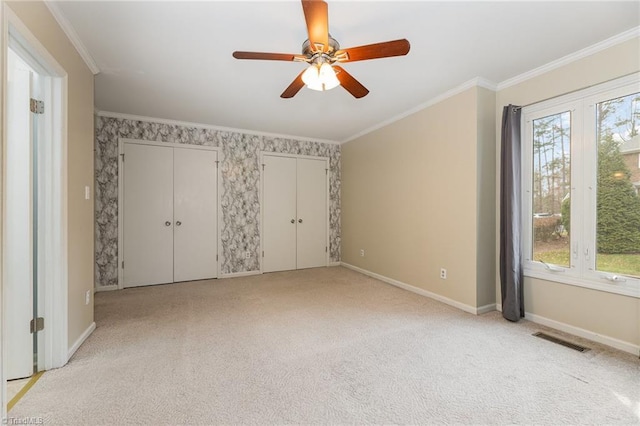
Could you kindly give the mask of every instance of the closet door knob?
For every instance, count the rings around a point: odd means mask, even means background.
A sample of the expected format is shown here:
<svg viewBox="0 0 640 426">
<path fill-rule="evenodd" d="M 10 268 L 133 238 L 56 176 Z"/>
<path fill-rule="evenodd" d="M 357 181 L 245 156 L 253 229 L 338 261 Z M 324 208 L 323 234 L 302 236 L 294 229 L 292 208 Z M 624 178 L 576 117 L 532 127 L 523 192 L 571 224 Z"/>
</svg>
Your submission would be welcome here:
<svg viewBox="0 0 640 426">
<path fill-rule="evenodd" d="M 180 226 L 182 224 L 181 221 L 177 221 L 176 224 L 178 226 Z"/>
<path fill-rule="evenodd" d="M 303 220 L 301 219 L 298 220 L 299 223 L 303 223 Z"/>
<path fill-rule="evenodd" d="M 291 223 L 294 224 L 295 223 L 295 219 L 291 219 Z"/>
<path fill-rule="evenodd" d="M 165 223 L 165 227 L 166 225 L 167 227 L 171 225 L 171 222 L 170 221 L 166 221 Z"/>
</svg>

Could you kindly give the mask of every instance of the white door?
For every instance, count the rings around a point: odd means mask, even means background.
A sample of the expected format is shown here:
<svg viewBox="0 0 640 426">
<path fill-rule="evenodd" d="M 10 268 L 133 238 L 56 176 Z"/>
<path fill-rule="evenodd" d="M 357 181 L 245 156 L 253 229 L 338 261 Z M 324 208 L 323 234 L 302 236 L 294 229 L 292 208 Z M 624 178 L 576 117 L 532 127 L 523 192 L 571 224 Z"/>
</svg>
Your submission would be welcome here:
<svg viewBox="0 0 640 426">
<path fill-rule="evenodd" d="M 33 205 L 32 185 L 33 181 L 32 158 L 32 124 L 29 106 L 31 87 L 31 73 L 13 51 L 9 50 L 8 60 L 7 115 L 8 120 L 6 149 L 4 198 L 3 275 L 4 290 L 3 299 L 4 338 L 6 359 L 5 364 L 7 379 L 27 377 L 33 375 L 34 355 L 33 336 L 30 332 L 30 323 L 33 318 L 34 309 L 33 286 Z"/>
<path fill-rule="evenodd" d="M 297 158 L 297 269 L 326 266 L 327 252 L 327 189 L 326 184 L 327 168 L 327 161 L 323 159 L 315 159 Z"/>
<path fill-rule="evenodd" d="M 263 160 L 264 167 L 263 176 L 263 272 L 279 271 L 296 269 L 296 159 L 292 158 L 264 155 Z"/>
<path fill-rule="evenodd" d="M 217 274 L 217 171 L 216 166 L 217 152 L 213 151 L 193 149 L 176 149 L 174 151 L 174 217 L 175 221 L 174 236 L 174 282 L 214 278 Z"/>
<path fill-rule="evenodd" d="M 173 148 L 128 143 L 124 143 L 124 202 L 123 231 L 124 264 L 123 275 L 124 287 L 130 287 L 173 282 L 173 232 L 174 228 L 173 209 Z"/>
</svg>

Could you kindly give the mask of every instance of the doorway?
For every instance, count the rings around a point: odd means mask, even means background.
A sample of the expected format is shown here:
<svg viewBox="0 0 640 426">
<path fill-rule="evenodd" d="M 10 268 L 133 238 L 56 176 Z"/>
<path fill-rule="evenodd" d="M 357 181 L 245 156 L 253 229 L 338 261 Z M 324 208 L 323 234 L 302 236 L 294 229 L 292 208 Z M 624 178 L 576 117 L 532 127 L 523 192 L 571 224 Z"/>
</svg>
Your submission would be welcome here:
<svg viewBox="0 0 640 426">
<path fill-rule="evenodd" d="M 5 89 L 2 93 L 2 165 L 0 171 L 0 183 L 2 226 L 1 256 L 2 260 L 1 282 L 2 368 L 2 415 L 6 415 L 6 379 L 31 376 L 34 372 L 64 366 L 69 358 L 68 332 L 67 257 L 67 231 L 66 120 L 67 74 L 64 70 L 6 4 L 2 3 L 2 85 Z"/>
</svg>

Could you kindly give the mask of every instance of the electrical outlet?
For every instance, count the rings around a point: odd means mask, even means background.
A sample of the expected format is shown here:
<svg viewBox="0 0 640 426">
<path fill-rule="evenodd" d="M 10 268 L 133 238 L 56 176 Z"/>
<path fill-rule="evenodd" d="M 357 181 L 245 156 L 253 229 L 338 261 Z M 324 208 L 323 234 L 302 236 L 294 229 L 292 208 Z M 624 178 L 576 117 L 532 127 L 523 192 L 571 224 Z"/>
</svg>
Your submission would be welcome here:
<svg viewBox="0 0 640 426">
<path fill-rule="evenodd" d="M 251 254 L 248 250 L 246 253 L 245 251 L 245 259 L 249 259 L 251 258 Z"/>
<path fill-rule="evenodd" d="M 440 278 L 443 279 L 447 279 L 447 270 L 445 268 L 441 268 L 440 271 Z"/>
<path fill-rule="evenodd" d="M 87 290 L 85 294 L 85 305 L 88 305 L 90 303 L 91 295 L 91 290 Z"/>
<path fill-rule="evenodd" d="M 364 249 L 360 249 L 360 256 L 363 257 L 365 256 L 365 251 Z"/>
</svg>

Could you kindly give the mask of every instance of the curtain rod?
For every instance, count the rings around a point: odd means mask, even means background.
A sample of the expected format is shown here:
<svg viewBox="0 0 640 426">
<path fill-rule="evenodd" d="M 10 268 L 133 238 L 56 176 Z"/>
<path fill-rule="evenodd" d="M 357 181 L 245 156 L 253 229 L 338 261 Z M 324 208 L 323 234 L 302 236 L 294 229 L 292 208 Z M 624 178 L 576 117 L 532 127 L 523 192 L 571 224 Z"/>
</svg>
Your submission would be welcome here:
<svg viewBox="0 0 640 426">
<path fill-rule="evenodd" d="M 514 106 L 514 109 L 520 109 L 524 108 L 544 102 L 560 97 L 564 96 L 584 90 L 619 79 L 633 75 L 639 73 L 636 71 L 604 81 L 593 84 L 573 90 L 557 95 L 540 100 L 521 106 Z"/>
</svg>

